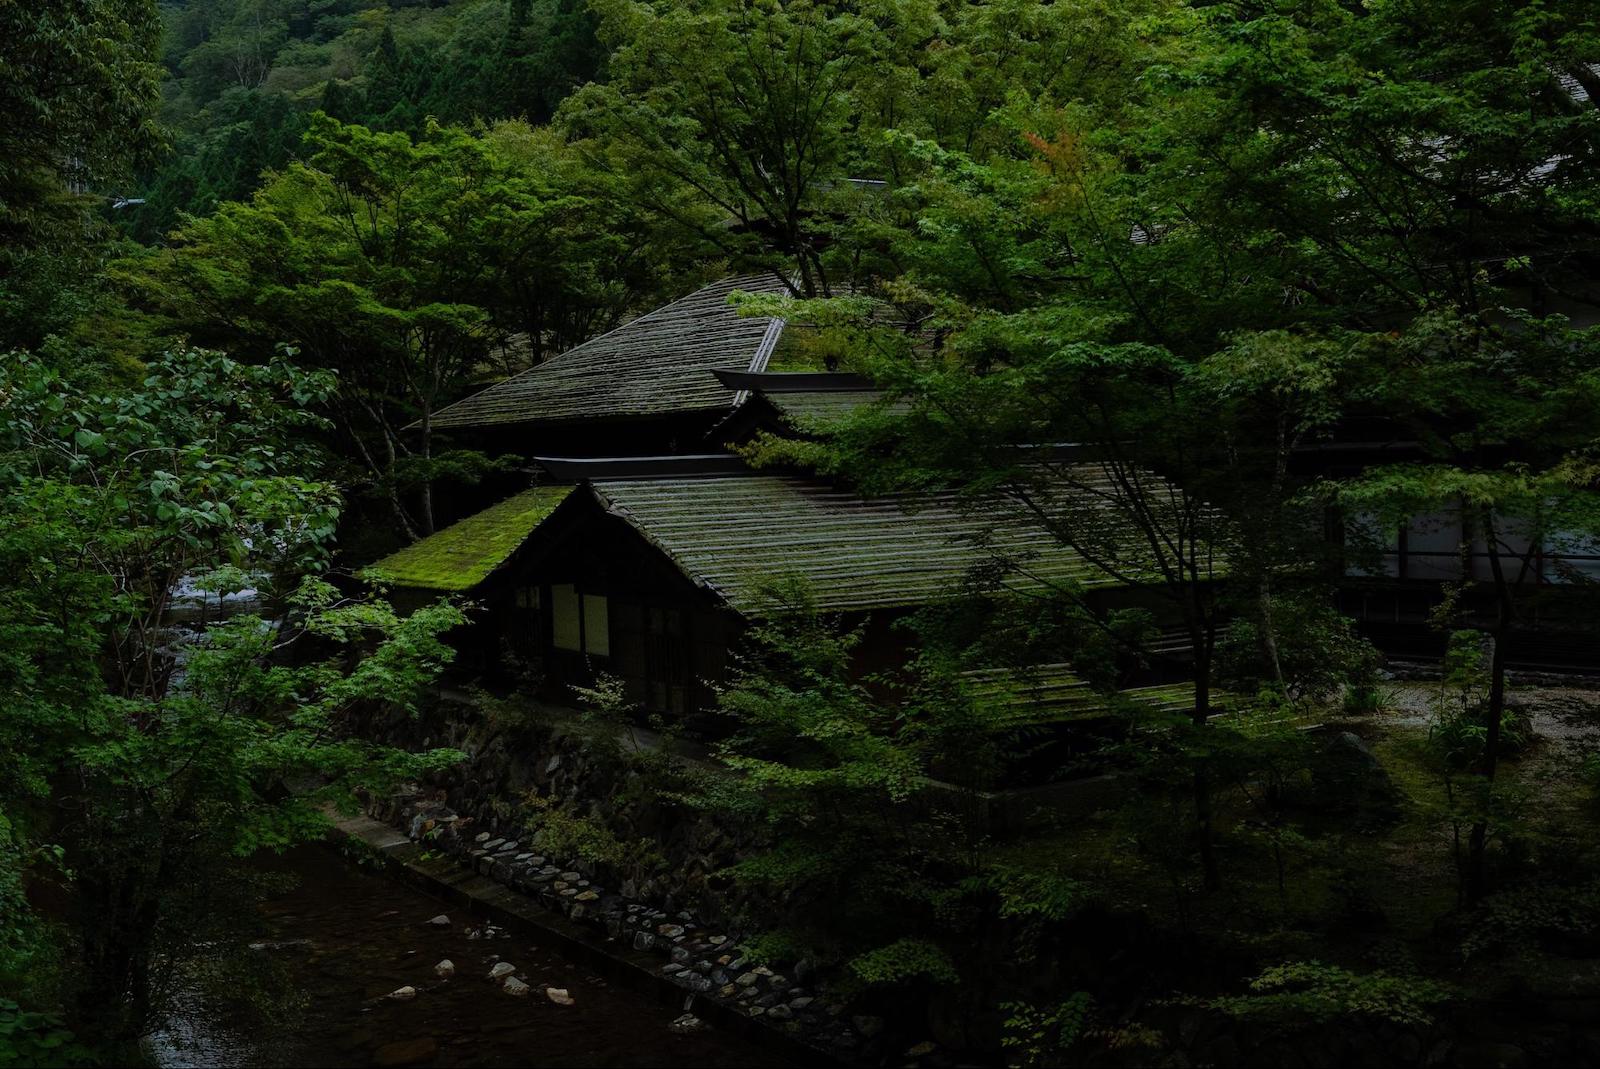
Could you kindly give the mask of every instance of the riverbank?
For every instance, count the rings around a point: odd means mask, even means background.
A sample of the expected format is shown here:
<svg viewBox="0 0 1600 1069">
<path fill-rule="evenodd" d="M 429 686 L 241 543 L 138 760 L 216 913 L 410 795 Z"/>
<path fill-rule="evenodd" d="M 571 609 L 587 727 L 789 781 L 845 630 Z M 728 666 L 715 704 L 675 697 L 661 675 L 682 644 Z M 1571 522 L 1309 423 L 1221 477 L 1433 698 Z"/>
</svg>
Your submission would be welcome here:
<svg viewBox="0 0 1600 1069">
<path fill-rule="evenodd" d="M 670 1027 L 683 1011 L 631 988 L 567 955 L 559 938 L 539 938 L 538 932 L 492 926 L 451 900 L 400 880 L 377 865 L 361 865 L 325 846 L 310 846 L 263 863 L 293 886 L 267 901 L 257 930 L 241 934 L 260 961 L 256 992 L 192 990 L 183 993 L 180 1015 L 150 1041 L 149 1054 L 159 1066 L 510 1066 L 783 1066 L 799 1063 L 715 1027 L 680 1035 Z M 532 990 L 516 998 L 486 978 L 497 962 L 509 962 Z M 561 1006 L 544 995 L 547 986 L 568 991 L 573 1004 Z M 440 977 L 435 968 L 444 959 L 454 963 L 454 976 Z M 408 986 L 416 991 L 409 999 L 385 997 Z M 449 924 L 428 923 L 444 914 Z"/>
</svg>

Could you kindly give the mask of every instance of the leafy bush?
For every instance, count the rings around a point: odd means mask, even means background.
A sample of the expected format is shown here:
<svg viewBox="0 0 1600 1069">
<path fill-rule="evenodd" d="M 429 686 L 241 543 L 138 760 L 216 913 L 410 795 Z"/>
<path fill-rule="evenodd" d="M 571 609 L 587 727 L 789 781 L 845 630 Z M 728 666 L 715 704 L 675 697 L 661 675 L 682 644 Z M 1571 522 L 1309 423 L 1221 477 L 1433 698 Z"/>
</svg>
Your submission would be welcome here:
<svg viewBox="0 0 1600 1069">
<path fill-rule="evenodd" d="M 892 943 L 873 949 L 850 960 L 848 967 L 854 977 L 868 984 L 900 984 L 926 979 L 941 983 L 955 983 L 959 978 L 951 958 L 941 949 L 928 941 L 910 938 L 902 938 Z"/>
<path fill-rule="evenodd" d="M 101 1064 L 94 1053 L 77 1041 L 73 1033 L 65 1028 L 58 1016 L 24 1010 L 14 1001 L 0 997 L 0 1067 L 33 1067 L 80 1066 Z"/>
<path fill-rule="evenodd" d="M 1480 761 L 1487 745 L 1489 693 L 1488 658 L 1481 633 L 1464 629 L 1451 634 L 1443 666 L 1444 672 L 1439 691 L 1433 701 L 1434 722 L 1430 728 L 1430 741 L 1445 760 L 1454 767 L 1468 767 Z M 1528 720 L 1514 709 L 1502 709 L 1498 756 L 1512 756 L 1521 752 L 1532 742 L 1533 736 Z"/>
<path fill-rule="evenodd" d="M 1578 770 L 1579 780 L 1598 796 L 1600 796 L 1600 749 L 1585 754 L 1579 763 Z"/>
<path fill-rule="evenodd" d="M 1078 991 L 1056 1005 L 1042 1007 L 1029 1003 L 1010 1002 L 1001 1004 L 1001 1009 L 1008 1014 L 1001 1043 L 1011 1056 L 1010 1064 L 1028 1067 L 1050 1064 L 1054 1055 L 1067 1050 L 1084 1035 L 1093 1003 L 1092 997 L 1086 992 Z"/>
<path fill-rule="evenodd" d="M 1535 884 L 1491 895 L 1483 901 L 1461 944 L 1462 958 L 1471 958 L 1499 948 L 1510 947 L 1551 936 L 1588 939 L 1600 932 L 1600 880 L 1579 886 L 1552 887 Z"/>
<path fill-rule="evenodd" d="M 1297 702 L 1315 702 L 1329 699 L 1343 690 L 1375 690 L 1381 655 L 1356 629 L 1353 622 L 1317 597 L 1303 596 L 1273 598 L 1273 635 L 1287 696 Z M 1219 675 L 1228 688 L 1247 692 L 1276 682 L 1265 669 L 1260 622 L 1242 618 L 1232 623 L 1219 639 L 1217 654 Z"/>
<path fill-rule="evenodd" d="M 1375 676 L 1371 680 L 1350 683 L 1345 689 L 1341 703 L 1343 712 L 1349 715 L 1362 715 L 1375 713 L 1394 706 L 1396 700 L 1395 693 L 1392 689 L 1380 686 Z"/>
<path fill-rule="evenodd" d="M 1450 987 L 1413 976 L 1403 976 L 1380 971 L 1362 974 L 1316 961 L 1288 962 L 1267 969 L 1249 982 L 1250 994 L 1201 1000 L 1201 1004 L 1238 1018 L 1252 1018 L 1285 1025 L 1325 1021 L 1348 1015 L 1373 1017 L 1399 1024 L 1416 1025 L 1431 1023 L 1429 1008 L 1455 997 Z"/>
<path fill-rule="evenodd" d="M 554 801 L 529 790 L 521 799 L 526 809 L 524 826 L 540 849 L 557 858 L 574 859 L 617 866 L 641 865 L 652 868 L 665 866 L 665 859 L 645 840 L 622 840 L 601 819 L 576 813 Z"/>
</svg>

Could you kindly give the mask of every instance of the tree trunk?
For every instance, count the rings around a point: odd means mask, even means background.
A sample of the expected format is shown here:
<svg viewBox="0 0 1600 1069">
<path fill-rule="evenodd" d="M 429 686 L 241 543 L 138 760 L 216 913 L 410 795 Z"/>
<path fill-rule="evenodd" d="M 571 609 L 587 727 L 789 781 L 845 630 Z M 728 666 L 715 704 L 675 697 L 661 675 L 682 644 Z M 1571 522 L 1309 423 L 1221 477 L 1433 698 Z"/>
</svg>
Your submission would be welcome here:
<svg viewBox="0 0 1600 1069">
<path fill-rule="evenodd" d="M 1257 581 L 1257 595 L 1260 624 L 1259 628 L 1261 655 L 1272 673 L 1272 677 L 1281 693 L 1287 691 L 1275 631 L 1272 604 L 1270 578 L 1264 567 Z"/>
<path fill-rule="evenodd" d="M 1220 871 L 1215 851 L 1212 796 L 1207 757 L 1202 755 L 1197 758 L 1193 772 L 1193 801 L 1196 819 L 1198 847 L 1204 885 L 1206 891 L 1215 891 L 1221 887 Z M 1196 633 L 1193 637 L 1195 646 L 1194 650 L 1195 698 L 1193 720 L 1196 730 L 1205 730 L 1210 714 L 1209 674 L 1210 668 L 1210 653 Z"/>
<path fill-rule="evenodd" d="M 1480 810 L 1469 835 L 1467 892 L 1469 902 L 1479 902 L 1487 892 L 1487 838 L 1505 706 L 1505 648 L 1513 620 L 1511 596 L 1498 551 L 1497 536 L 1492 517 L 1486 513 L 1481 519 L 1481 527 L 1489 560 L 1497 598 L 1496 621 L 1492 634 L 1489 698 L 1485 714 L 1485 744 L 1478 771 L 1480 782 Z"/>
<path fill-rule="evenodd" d="M 436 530 L 434 517 L 431 474 L 422 480 L 420 493 L 421 509 L 420 517 L 422 530 L 425 535 L 433 534 Z M 425 462 L 431 459 L 431 403 L 424 408 L 421 420 L 420 448 L 422 457 Z"/>
<path fill-rule="evenodd" d="M 89 1040 L 112 1048 L 129 1047 L 140 1039 L 151 1018 L 150 960 L 158 915 L 157 903 L 146 891 L 148 874 L 125 870 L 117 877 L 80 884 L 81 907 L 84 911 L 82 967 L 78 977 L 73 1025 Z"/>
</svg>

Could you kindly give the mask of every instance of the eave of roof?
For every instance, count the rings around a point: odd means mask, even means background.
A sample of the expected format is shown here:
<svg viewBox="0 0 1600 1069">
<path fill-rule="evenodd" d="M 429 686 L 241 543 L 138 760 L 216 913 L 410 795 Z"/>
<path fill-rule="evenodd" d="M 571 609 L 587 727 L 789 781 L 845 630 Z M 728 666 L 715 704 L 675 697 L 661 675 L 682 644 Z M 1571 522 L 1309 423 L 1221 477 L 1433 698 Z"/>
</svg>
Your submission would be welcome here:
<svg viewBox="0 0 1600 1069">
<path fill-rule="evenodd" d="M 469 591 L 482 582 L 523 544 L 534 529 L 572 492 L 573 486 L 544 486 L 530 489 L 466 518 L 380 560 L 363 571 L 363 578 L 408 588 L 450 593 Z"/>
<path fill-rule="evenodd" d="M 675 477 L 750 474 L 749 465 L 734 453 L 720 452 L 716 453 L 634 457 L 533 457 L 534 462 L 552 478 L 561 481 L 577 481 L 621 478 L 644 479 Z"/>
</svg>

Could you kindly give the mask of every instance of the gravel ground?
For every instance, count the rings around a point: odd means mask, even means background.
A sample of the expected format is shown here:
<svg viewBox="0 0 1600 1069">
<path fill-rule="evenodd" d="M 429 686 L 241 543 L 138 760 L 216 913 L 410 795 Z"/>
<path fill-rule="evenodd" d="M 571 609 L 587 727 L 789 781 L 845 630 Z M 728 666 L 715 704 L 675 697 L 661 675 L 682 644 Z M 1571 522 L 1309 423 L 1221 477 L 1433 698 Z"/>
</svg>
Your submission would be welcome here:
<svg viewBox="0 0 1600 1069">
<path fill-rule="evenodd" d="M 1508 694 L 1508 703 L 1528 711 L 1536 735 L 1543 739 L 1562 744 L 1592 745 L 1600 744 L 1600 687 L 1560 686 L 1540 686 L 1514 689 Z M 1392 726 L 1413 726 L 1426 728 L 1433 719 L 1432 703 L 1439 693 L 1439 684 L 1426 682 L 1399 682 L 1386 685 L 1393 698 L 1383 718 Z"/>
</svg>

